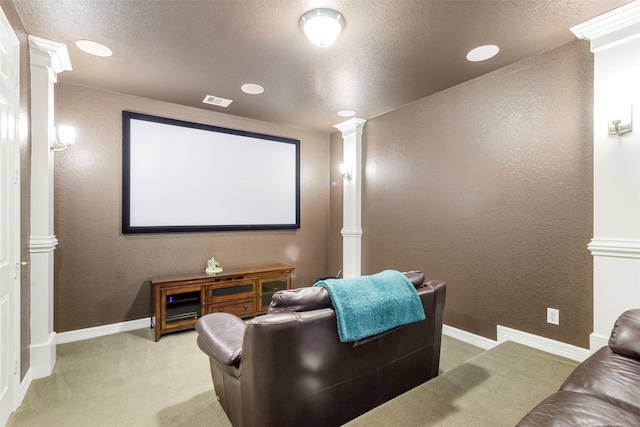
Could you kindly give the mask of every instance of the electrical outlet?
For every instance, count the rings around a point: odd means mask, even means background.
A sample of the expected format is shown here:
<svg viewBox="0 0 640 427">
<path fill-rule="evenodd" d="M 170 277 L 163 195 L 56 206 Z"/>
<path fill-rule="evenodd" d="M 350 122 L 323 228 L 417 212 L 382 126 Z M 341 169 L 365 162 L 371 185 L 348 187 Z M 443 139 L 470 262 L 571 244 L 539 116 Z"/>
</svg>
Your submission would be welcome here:
<svg viewBox="0 0 640 427">
<path fill-rule="evenodd" d="M 559 309 L 547 308 L 547 323 L 550 323 L 555 325 L 559 325 Z"/>
</svg>

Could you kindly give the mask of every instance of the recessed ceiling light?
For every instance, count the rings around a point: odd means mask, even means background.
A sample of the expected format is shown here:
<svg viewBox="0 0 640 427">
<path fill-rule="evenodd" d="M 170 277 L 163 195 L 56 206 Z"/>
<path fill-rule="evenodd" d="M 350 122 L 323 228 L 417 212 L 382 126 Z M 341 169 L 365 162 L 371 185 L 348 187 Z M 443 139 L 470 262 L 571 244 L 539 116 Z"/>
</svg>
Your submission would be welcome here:
<svg viewBox="0 0 640 427">
<path fill-rule="evenodd" d="M 474 49 L 469 52 L 466 57 L 468 61 L 474 62 L 483 61 L 491 58 L 495 56 L 499 51 L 499 47 L 495 45 L 484 45 L 486 46 L 481 46 Z"/>
<path fill-rule="evenodd" d="M 102 44 L 93 41 L 87 40 L 78 40 L 75 44 L 81 50 L 92 55 L 104 57 L 108 57 L 113 54 L 111 49 Z"/>
<path fill-rule="evenodd" d="M 342 117 L 351 117 L 355 115 L 356 113 L 355 111 L 351 110 L 342 110 L 337 113 L 337 114 Z"/>
<path fill-rule="evenodd" d="M 255 84 L 245 84 L 241 86 L 241 90 L 246 93 L 254 95 L 261 94 L 264 92 L 264 88 L 262 86 Z"/>
</svg>

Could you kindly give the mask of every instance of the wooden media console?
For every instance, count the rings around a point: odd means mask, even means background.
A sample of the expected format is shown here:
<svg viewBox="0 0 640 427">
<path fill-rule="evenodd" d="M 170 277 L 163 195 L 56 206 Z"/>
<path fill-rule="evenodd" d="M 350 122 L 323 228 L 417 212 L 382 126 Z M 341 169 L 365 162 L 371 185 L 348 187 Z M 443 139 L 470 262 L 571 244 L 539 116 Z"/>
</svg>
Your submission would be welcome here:
<svg viewBox="0 0 640 427">
<path fill-rule="evenodd" d="M 266 313 L 273 294 L 278 291 L 293 288 L 293 266 L 279 263 L 230 269 L 213 275 L 202 274 L 156 277 L 150 278 L 153 316 L 155 320 L 155 342 L 163 335 L 169 333 L 193 328 L 198 318 L 206 314 L 216 312 L 228 312 L 244 318 Z"/>
</svg>

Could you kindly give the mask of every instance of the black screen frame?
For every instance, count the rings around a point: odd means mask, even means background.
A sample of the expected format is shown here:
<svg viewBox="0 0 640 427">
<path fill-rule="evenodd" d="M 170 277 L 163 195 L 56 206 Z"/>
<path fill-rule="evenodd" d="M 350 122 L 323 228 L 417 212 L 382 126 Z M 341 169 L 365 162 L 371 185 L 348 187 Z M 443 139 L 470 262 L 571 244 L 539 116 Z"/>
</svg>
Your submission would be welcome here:
<svg viewBox="0 0 640 427">
<path fill-rule="evenodd" d="M 224 231 L 273 230 L 294 230 L 300 228 L 300 140 L 289 138 L 215 126 L 133 112 L 124 110 L 122 114 L 122 226 L 122 234 L 157 233 L 203 232 Z M 293 144 L 295 148 L 295 221 L 280 223 L 261 222 L 242 224 L 222 224 L 174 225 L 161 224 L 140 226 L 131 224 L 131 146 L 132 142 L 131 127 L 131 120 L 138 120 L 164 124 L 181 128 L 195 129 L 225 135 L 246 137 L 254 139 L 286 144 Z"/>
</svg>

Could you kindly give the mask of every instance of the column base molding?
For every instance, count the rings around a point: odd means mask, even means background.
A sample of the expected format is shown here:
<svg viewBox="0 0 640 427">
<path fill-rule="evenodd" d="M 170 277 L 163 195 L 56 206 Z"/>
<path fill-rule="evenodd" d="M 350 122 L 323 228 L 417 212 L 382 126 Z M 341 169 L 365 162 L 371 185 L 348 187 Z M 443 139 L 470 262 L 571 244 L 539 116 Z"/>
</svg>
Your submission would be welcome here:
<svg viewBox="0 0 640 427">
<path fill-rule="evenodd" d="M 31 236 L 29 243 L 29 249 L 30 253 L 44 253 L 51 252 L 55 249 L 58 244 L 57 238 L 53 235 L 49 236 Z"/>
<path fill-rule="evenodd" d="M 56 332 L 50 332 L 45 342 L 31 344 L 30 349 L 30 357 L 32 374 L 32 378 L 35 379 L 43 378 L 51 375 L 56 362 Z"/>
</svg>

